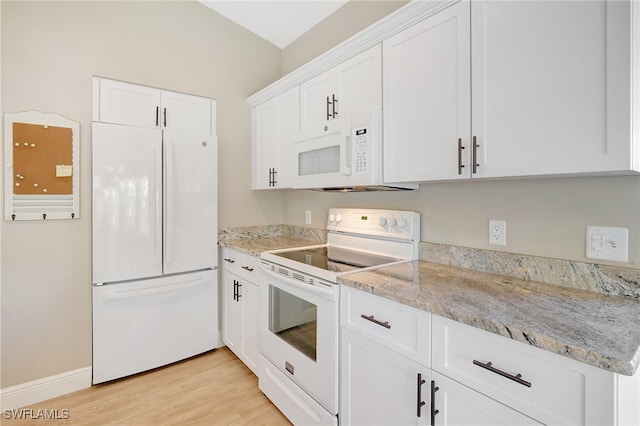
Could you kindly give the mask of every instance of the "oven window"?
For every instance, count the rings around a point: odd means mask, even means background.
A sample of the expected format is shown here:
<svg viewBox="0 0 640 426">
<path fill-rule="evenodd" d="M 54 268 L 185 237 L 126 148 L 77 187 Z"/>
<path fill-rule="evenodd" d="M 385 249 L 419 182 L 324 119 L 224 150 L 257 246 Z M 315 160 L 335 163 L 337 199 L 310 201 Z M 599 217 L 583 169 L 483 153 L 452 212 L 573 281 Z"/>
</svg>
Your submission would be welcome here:
<svg viewBox="0 0 640 426">
<path fill-rule="evenodd" d="M 316 361 L 317 343 L 317 306 L 309 302 L 291 294 L 279 288 L 270 285 L 269 322 L 269 330 L 293 347 L 314 361 Z"/>
</svg>

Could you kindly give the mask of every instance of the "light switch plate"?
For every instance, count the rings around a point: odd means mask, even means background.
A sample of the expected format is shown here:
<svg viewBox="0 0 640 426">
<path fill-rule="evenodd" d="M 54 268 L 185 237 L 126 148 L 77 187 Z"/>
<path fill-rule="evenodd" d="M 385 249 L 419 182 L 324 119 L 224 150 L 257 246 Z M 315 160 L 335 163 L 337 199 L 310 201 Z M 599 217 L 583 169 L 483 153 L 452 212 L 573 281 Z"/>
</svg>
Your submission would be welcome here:
<svg viewBox="0 0 640 426">
<path fill-rule="evenodd" d="M 586 231 L 586 257 L 591 259 L 606 260 L 621 262 L 628 262 L 628 228 L 597 226 L 587 226 Z"/>
</svg>

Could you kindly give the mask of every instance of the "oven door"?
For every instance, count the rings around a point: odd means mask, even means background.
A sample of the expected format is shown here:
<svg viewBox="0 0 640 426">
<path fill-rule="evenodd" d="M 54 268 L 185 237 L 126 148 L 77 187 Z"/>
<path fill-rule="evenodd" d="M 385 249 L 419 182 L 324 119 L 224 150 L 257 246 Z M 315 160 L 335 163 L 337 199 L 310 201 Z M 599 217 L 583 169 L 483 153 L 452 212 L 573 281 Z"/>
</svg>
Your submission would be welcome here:
<svg viewBox="0 0 640 426">
<path fill-rule="evenodd" d="M 319 279 L 313 285 L 280 275 L 268 269 L 261 262 L 259 310 L 260 319 L 259 350 L 271 363 L 334 415 L 337 414 L 338 328 L 338 286 L 334 284 L 321 284 Z"/>
</svg>

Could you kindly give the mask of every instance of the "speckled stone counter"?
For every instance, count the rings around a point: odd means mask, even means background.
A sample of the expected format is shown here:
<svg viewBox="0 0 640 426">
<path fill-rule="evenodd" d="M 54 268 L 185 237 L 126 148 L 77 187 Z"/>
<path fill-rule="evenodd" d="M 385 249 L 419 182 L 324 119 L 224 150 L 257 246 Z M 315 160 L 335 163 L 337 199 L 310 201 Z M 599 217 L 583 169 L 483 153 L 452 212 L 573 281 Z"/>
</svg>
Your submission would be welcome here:
<svg viewBox="0 0 640 426">
<path fill-rule="evenodd" d="M 610 371 L 632 376 L 640 364 L 640 301 L 633 299 L 532 281 L 422 261 L 413 261 L 374 270 L 344 275 L 337 279 L 340 283 L 497 334 Z"/>
<path fill-rule="evenodd" d="M 326 242 L 326 231 L 311 228 L 307 228 L 284 225 L 272 225 L 268 226 L 228 228 L 219 231 L 219 245 L 222 247 L 228 247 L 255 257 L 259 256 L 261 252 L 271 250 L 317 245 Z"/>
</svg>

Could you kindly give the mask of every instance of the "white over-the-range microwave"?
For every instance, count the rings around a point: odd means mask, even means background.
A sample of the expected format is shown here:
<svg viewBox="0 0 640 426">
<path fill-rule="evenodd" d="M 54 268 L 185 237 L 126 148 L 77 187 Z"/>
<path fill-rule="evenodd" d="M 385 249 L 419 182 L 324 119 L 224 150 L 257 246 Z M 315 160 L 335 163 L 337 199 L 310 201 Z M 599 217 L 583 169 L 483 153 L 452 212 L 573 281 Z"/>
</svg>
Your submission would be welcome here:
<svg viewBox="0 0 640 426">
<path fill-rule="evenodd" d="M 382 170 L 383 166 L 382 149 L 381 110 L 373 112 L 370 124 L 361 126 L 352 126 L 351 119 L 339 119 L 328 121 L 319 128 L 300 132 L 294 143 L 294 165 L 293 188 L 346 191 L 418 189 L 418 183 L 407 183 L 397 184 L 383 182 Z"/>
</svg>

